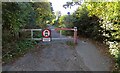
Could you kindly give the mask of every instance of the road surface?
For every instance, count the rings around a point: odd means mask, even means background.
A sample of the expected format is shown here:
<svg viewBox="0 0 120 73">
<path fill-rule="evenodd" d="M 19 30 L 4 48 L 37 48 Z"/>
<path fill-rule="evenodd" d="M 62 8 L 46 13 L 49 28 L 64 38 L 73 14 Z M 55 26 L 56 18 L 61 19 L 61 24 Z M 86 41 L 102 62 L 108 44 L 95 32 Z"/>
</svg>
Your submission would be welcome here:
<svg viewBox="0 0 120 73">
<path fill-rule="evenodd" d="M 78 45 L 77 43 L 76 47 L 72 47 L 66 44 L 66 42 L 70 41 L 74 41 L 72 40 L 53 40 L 50 42 L 38 43 L 39 48 L 36 48 L 26 54 L 22 57 L 17 60 L 12 64 L 3 66 L 3 71 L 110 71 L 111 63 L 111 59 L 106 56 L 102 55 L 99 51 L 95 45 L 88 41 L 85 42 L 84 40 L 78 40 Z M 60 35 L 56 31 L 52 31 L 52 37 L 59 37 Z M 43 48 L 41 48 L 40 44 L 41 44 L 45 47 Z M 50 29 L 52 29 L 55 27 L 49 26 Z M 62 36 L 60 37 L 64 37 L 66 36 Z"/>
</svg>

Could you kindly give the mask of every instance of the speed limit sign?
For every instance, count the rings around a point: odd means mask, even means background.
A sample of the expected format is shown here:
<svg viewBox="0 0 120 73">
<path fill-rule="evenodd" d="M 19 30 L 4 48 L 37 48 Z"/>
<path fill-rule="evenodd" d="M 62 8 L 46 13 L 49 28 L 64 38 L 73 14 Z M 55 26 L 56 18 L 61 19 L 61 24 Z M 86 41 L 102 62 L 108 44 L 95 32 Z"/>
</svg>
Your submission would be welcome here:
<svg viewBox="0 0 120 73">
<path fill-rule="evenodd" d="M 51 41 L 51 30 L 47 29 L 46 29 L 42 31 L 42 37 L 43 35 L 42 41 Z"/>
</svg>

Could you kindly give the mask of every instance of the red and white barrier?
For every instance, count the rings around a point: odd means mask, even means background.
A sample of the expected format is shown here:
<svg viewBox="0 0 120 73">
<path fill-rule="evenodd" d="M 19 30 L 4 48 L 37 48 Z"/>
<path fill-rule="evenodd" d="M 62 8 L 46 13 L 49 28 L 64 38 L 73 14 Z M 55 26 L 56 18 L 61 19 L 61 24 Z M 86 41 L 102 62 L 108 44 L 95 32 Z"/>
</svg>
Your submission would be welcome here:
<svg viewBox="0 0 120 73">
<path fill-rule="evenodd" d="M 74 28 L 55 28 L 55 29 L 50 29 L 50 30 L 56 30 L 56 31 L 60 31 L 60 30 L 73 30 L 74 31 L 74 43 L 76 44 L 77 43 L 77 27 L 74 27 Z M 42 29 L 22 29 L 22 31 L 31 31 L 31 38 L 32 40 L 41 40 L 41 38 L 33 38 L 33 31 L 42 31 Z M 64 38 L 52 38 L 52 39 L 64 39 Z M 60 35 L 61 35 L 61 32 L 60 32 Z M 65 39 L 66 39 L 66 38 Z"/>
</svg>

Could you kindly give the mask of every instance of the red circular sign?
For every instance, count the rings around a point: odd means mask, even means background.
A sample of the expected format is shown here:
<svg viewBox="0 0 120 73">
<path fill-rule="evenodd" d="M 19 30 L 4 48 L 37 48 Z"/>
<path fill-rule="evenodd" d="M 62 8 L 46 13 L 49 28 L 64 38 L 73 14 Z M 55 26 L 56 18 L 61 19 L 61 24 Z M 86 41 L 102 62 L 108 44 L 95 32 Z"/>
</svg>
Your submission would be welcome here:
<svg viewBox="0 0 120 73">
<path fill-rule="evenodd" d="M 47 38 L 51 36 L 51 31 L 48 29 L 46 29 L 42 31 L 42 36 L 45 38 Z"/>
</svg>

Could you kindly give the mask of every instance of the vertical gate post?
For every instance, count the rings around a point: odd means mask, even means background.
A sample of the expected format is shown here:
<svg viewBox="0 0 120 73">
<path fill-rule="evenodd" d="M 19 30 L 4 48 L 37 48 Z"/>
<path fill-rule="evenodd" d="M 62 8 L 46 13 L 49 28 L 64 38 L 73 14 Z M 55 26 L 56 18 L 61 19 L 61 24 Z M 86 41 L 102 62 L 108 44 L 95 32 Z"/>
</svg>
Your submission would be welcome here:
<svg viewBox="0 0 120 73">
<path fill-rule="evenodd" d="M 62 30 L 60 30 L 60 39 L 62 35 Z"/>
<path fill-rule="evenodd" d="M 74 27 L 74 43 L 77 44 L 77 27 Z"/>
<path fill-rule="evenodd" d="M 31 39 L 33 39 L 33 30 L 31 28 Z"/>
</svg>

